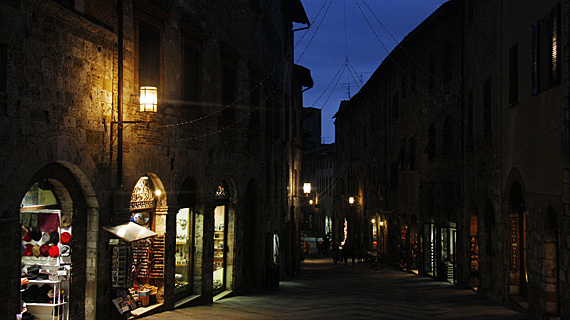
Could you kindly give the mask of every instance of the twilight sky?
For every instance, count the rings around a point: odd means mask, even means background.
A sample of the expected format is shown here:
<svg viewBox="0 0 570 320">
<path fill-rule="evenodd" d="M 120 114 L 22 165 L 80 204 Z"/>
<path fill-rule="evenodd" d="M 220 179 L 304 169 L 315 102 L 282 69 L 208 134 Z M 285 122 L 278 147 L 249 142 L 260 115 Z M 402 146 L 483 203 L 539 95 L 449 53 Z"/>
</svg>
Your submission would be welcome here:
<svg viewBox="0 0 570 320">
<path fill-rule="evenodd" d="M 354 96 L 388 54 L 386 50 L 390 51 L 410 32 L 447 0 L 301 0 L 311 24 L 309 30 L 295 31 L 295 63 L 310 69 L 315 85 L 304 93 L 304 107 L 322 108 L 322 135 L 324 143 L 334 143 L 334 125 L 332 117 L 338 109 L 340 102 Z M 304 26 L 295 24 L 295 29 Z"/>
</svg>

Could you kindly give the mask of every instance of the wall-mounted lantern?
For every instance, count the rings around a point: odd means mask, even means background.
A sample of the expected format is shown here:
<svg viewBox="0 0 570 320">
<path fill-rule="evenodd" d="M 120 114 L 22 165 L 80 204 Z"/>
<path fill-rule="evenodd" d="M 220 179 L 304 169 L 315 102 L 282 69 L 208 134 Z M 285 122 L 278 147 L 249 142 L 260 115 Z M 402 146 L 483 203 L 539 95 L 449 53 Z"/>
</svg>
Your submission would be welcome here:
<svg viewBox="0 0 570 320">
<path fill-rule="evenodd" d="M 158 98 L 157 87 L 149 86 L 141 86 L 140 89 L 139 102 L 140 100 L 140 112 L 150 112 L 157 113 Z"/>
<path fill-rule="evenodd" d="M 303 188 L 304 192 L 307 196 L 309 196 L 307 195 L 311 193 L 311 183 L 304 183 Z"/>
<path fill-rule="evenodd" d="M 348 198 L 348 201 L 350 205 L 354 204 L 355 201 L 354 196 L 353 198 L 352 196 Z"/>
</svg>

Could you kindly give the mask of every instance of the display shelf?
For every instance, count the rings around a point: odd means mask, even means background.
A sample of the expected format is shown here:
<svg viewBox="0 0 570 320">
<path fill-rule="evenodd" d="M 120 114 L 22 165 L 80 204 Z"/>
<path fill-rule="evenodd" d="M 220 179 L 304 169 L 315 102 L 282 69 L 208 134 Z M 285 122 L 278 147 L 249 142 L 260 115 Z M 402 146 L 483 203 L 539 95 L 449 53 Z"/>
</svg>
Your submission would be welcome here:
<svg viewBox="0 0 570 320">
<path fill-rule="evenodd" d="M 30 306 L 51 307 L 63 306 L 63 305 L 67 304 L 66 300 L 65 302 L 55 303 L 31 303 L 33 302 L 27 303 L 26 301 L 26 306 Z"/>
<path fill-rule="evenodd" d="M 29 280 L 30 283 L 34 283 L 49 284 L 53 284 L 60 283 L 65 280 Z"/>
</svg>

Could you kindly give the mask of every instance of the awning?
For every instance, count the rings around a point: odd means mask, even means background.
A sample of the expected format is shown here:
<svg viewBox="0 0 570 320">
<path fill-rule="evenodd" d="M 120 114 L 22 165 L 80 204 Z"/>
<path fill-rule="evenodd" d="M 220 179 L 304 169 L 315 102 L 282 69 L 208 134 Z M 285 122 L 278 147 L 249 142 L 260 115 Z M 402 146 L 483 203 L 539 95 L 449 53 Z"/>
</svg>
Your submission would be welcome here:
<svg viewBox="0 0 570 320">
<path fill-rule="evenodd" d="M 157 235 L 158 234 L 133 222 L 128 222 L 128 223 L 112 227 L 103 227 L 103 229 L 109 232 L 126 241 L 131 242 L 144 239 L 150 237 Z"/>
</svg>

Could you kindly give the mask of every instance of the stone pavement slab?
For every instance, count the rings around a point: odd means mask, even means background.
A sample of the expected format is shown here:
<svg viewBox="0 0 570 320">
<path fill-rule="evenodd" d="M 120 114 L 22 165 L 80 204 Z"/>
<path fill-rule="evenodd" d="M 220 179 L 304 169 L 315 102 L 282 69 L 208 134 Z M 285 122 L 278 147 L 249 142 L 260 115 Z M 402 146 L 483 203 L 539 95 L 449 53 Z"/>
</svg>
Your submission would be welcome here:
<svg viewBox="0 0 570 320">
<path fill-rule="evenodd" d="M 335 265 L 328 259 L 307 259 L 302 264 L 302 270 L 290 280 L 280 282 L 279 290 L 258 292 L 242 296 L 236 296 L 220 300 L 212 304 L 179 309 L 145 317 L 146 320 L 205 319 L 376 319 L 535 319 L 527 315 L 508 308 L 490 299 L 485 298 L 472 291 L 451 284 L 385 267 L 372 268 L 365 264 L 347 265 L 341 264 Z"/>
</svg>

